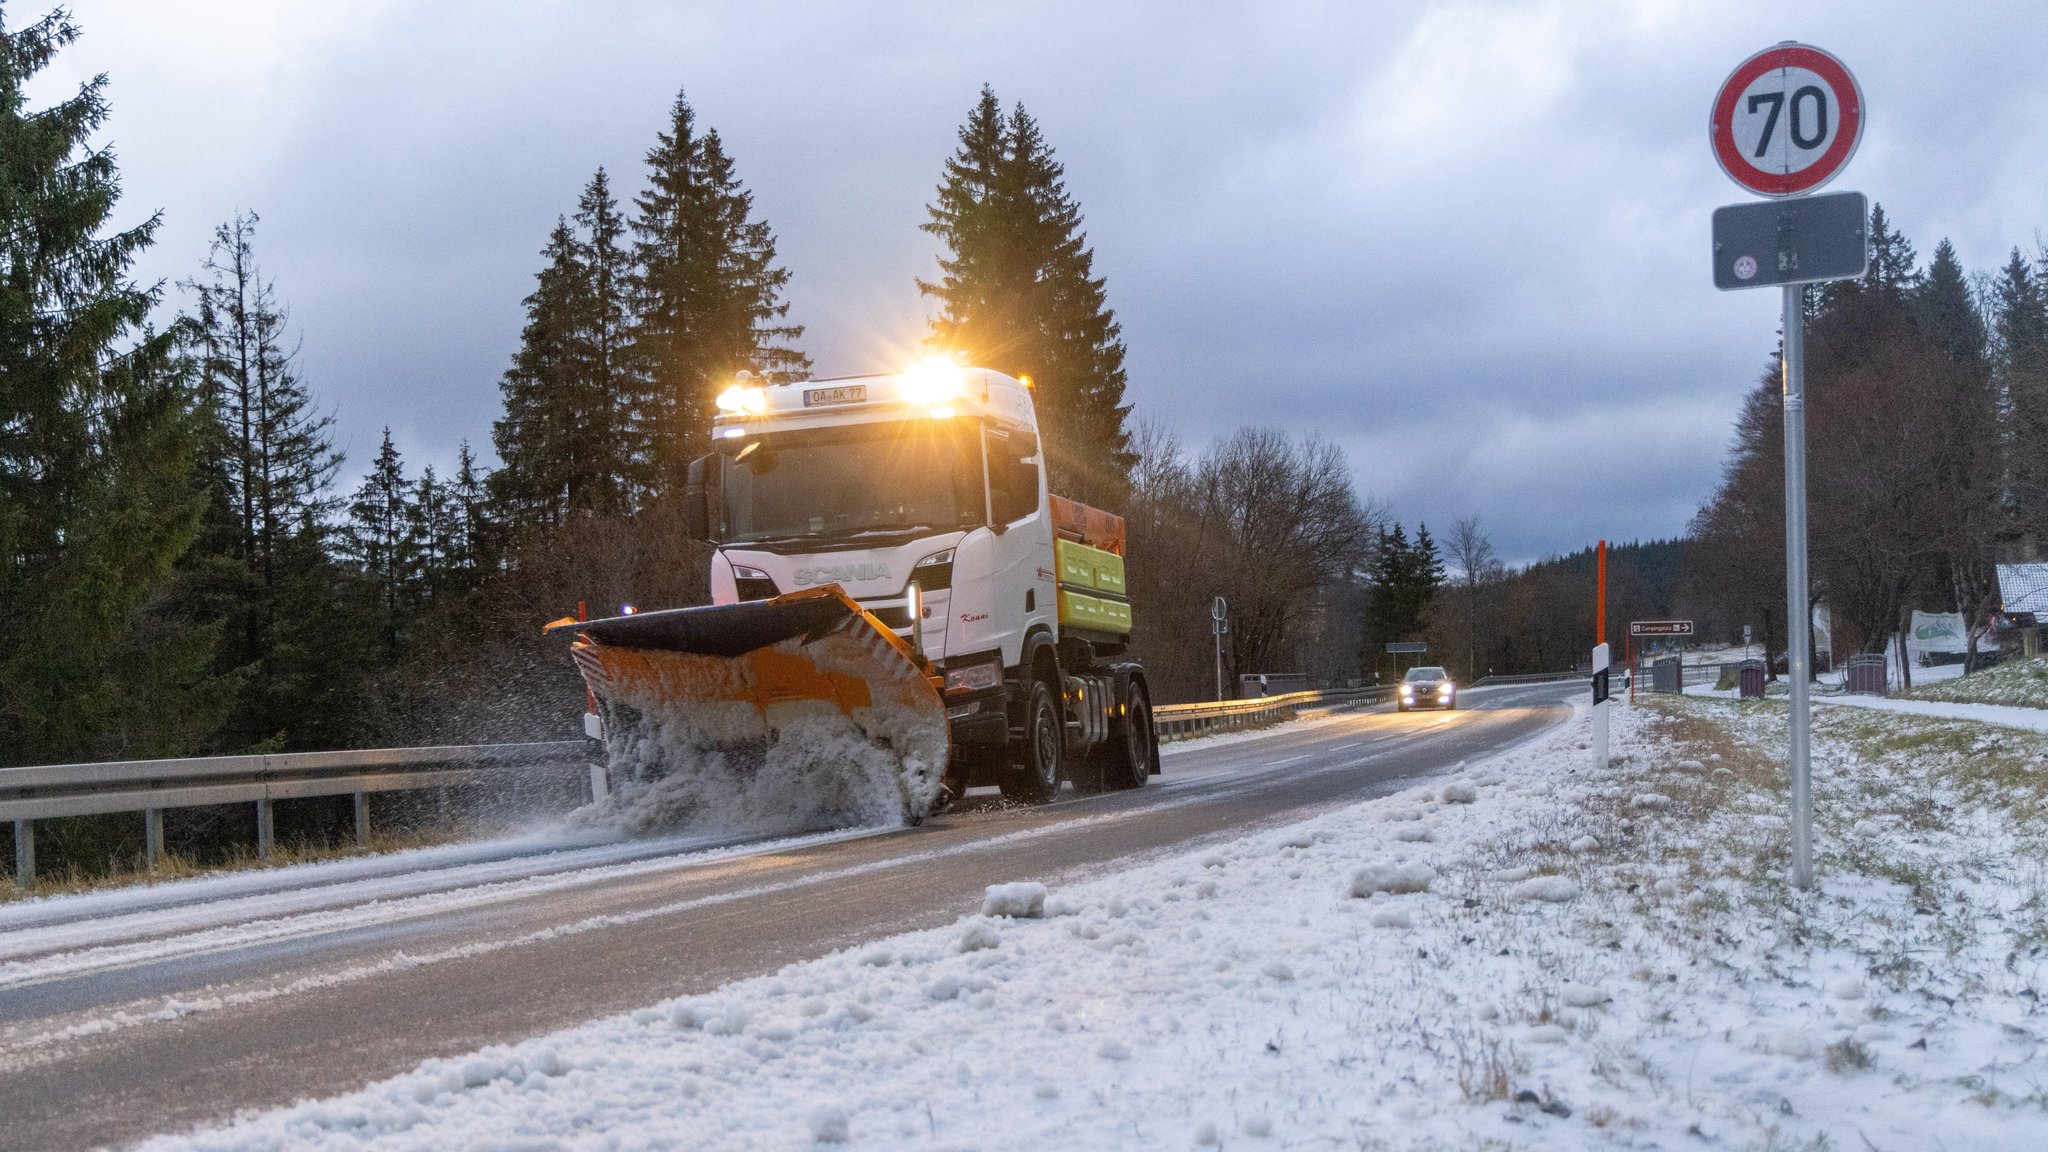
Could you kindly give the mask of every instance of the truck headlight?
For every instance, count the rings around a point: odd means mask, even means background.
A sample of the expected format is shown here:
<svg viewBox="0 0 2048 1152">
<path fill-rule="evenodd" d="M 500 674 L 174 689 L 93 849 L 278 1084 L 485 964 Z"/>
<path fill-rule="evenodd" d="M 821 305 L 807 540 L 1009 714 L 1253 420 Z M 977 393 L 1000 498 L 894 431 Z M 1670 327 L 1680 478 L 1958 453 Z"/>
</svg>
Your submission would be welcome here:
<svg viewBox="0 0 2048 1152">
<path fill-rule="evenodd" d="M 912 577 L 927 591 L 950 589 L 953 570 L 954 550 L 949 548 L 920 559 L 913 568 Z"/>
<path fill-rule="evenodd" d="M 769 406 L 764 387 L 756 385 L 736 382 L 719 393 L 715 402 L 719 411 L 733 414 L 754 415 L 764 414 Z"/>
<path fill-rule="evenodd" d="M 947 670 L 945 674 L 944 692 L 985 690 L 999 686 L 1002 681 L 1002 669 L 998 661 L 989 660 Z"/>
</svg>

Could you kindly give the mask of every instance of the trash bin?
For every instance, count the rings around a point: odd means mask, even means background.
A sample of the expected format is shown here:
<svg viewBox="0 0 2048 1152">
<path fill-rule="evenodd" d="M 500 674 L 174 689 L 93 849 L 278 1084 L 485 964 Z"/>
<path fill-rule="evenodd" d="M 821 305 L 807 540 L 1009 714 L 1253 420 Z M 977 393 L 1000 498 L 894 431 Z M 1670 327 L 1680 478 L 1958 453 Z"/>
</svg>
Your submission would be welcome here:
<svg viewBox="0 0 2048 1152">
<path fill-rule="evenodd" d="M 1738 673 L 1739 697 L 1744 698 L 1761 698 L 1765 696 L 1766 668 L 1762 659 L 1746 659 L 1741 662 Z"/>
<path fill-rule="evenodd" d="M 1846 667 L 1846 686 L 1849 693 L 1862 695 L 1885 696 L 1887 692 L 1888 667 L 1886 658 L 1883 654 L 1864 653 L 1851 656 Z"/>
</svg>

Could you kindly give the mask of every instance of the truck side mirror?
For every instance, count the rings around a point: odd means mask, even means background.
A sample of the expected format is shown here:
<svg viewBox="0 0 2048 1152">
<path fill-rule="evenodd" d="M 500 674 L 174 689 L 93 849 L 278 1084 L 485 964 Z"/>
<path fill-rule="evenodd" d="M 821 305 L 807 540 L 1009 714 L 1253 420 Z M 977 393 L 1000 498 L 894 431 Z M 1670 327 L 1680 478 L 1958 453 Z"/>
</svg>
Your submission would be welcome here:
<svg viewBox="0 0 2048 1152">
<path fill-rule="evenodd" d="M 706 481 L 707 472 L 716 463 L 716 457 L 708 455 L 691 461 L 687 468 L 683 505 L 686 532 L 692 540 L 709 541 L 709 502 Z"/>
</svg>

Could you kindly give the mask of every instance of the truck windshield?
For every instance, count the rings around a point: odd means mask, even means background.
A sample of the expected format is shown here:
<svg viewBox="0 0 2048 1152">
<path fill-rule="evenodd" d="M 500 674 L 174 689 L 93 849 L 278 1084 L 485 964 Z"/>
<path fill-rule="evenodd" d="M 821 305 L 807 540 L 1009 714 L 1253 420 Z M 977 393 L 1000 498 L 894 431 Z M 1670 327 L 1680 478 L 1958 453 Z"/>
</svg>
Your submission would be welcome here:
<svg viewBox="0 0 2048 1152">
<path fill-rule="evenodd" d="M 746 442 L 722 460 L 724 542 L 849 537 L 964 528 L 982 524 L 985 513 L 978 427 L 964 420 L 921 420 L 777 433 Z"/>
</svg>

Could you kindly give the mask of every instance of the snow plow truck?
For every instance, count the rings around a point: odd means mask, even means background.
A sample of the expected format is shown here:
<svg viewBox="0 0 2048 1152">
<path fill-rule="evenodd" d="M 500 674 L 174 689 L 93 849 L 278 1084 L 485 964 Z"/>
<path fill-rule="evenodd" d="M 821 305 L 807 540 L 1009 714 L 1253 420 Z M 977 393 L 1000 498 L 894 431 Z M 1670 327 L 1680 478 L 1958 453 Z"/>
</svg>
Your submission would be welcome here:
<svg viewBox="0 0 2048 1152">
<path fill-rule="evenodd" d="M 680 765 L 713 762 L 740 788 L 763 774 L 781 774 L 783 794 L 850 789 L 849 777 L 898 811 L 850 814 L 915 823 L 977 784 L 997 784 L 1006 798 L 1031 804 L 1051 800 L 1066 780 L 1085 792 L 1138 787 L 1160 769 L 1149 687 L 1143 666 L 1124 658 L 1131 631 L 1121 518 L 1048 492 L 1031 381 L 932 357 L 902 372 L 769 385 L 744 374 L 718 397 L 711 453 L 689 464 L 685 514 L 691 534 L 712 544 L 709 606 L 629 613 L 607 619 L 555 621 L 548 629 L 575 634 L 572 654 L 590 692 L 586 732 L 605 743 L 613 780 L 658 781 Z"/>
</svg>

